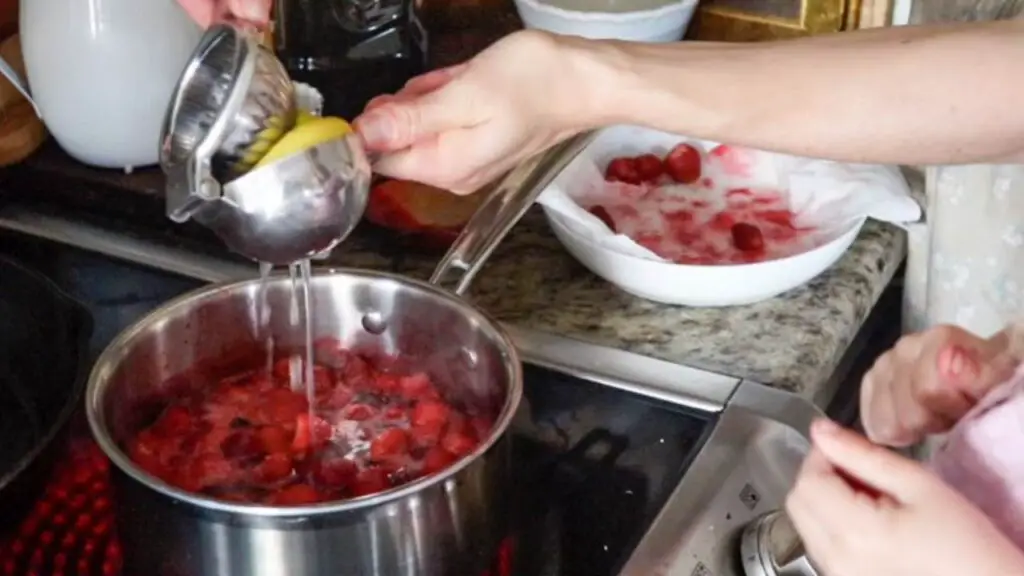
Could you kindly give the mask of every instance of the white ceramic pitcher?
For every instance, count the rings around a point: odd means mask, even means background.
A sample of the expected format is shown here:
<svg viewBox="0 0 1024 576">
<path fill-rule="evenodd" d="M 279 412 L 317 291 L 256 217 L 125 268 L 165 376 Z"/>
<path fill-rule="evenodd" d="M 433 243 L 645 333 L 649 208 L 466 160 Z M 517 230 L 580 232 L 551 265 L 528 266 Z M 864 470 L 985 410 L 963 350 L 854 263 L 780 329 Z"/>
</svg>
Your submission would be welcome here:
<svg viewBox="0 0 1024 576">
<path fill-rule="evenodd" d="M 20 35 L 30 91 L 45 124 L 62 148 L 79 161 L 99 167 L 128 169 L 157 163 L 161 123 L 175 84 L 202 32 L 174 0 L 20 0 Z"/>
</svg>

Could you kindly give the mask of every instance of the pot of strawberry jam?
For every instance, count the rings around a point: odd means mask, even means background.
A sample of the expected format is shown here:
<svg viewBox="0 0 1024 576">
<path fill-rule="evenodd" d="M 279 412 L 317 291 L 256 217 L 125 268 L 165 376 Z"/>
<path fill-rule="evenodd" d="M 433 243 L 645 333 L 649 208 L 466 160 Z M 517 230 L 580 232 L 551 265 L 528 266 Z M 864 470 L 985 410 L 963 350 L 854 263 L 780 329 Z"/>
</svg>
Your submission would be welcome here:
<svg viewBox="0 0 1024 576">
<path fill-rule="evenodd" d="M 314 313 L 313 387 L 295 379 L 291 366 L 304 356 L 305 329 L 272 312 L 268 321 L 274 351 L 270 354 L 255 312 L 261 297 L 260 279 L 204 288 L 169 303 L 123 332 L 99 358 L 87 388 L 87 412 L 94 435 L 111 462 L 118 532 L 124 549 L 125 574 L 161 576 L 244 575 L 464 575 L 481 573 L 508 532 L 510 452 L 505 433 L 522 397 L 521 365 L 510 340 L 496 323 L 455 295 L 429 284 L 386 274 L 352 270 L 313 274 L 309 286 Z M 288 275 L 268 277 L 262 291 L 270 310 L 288 310 L 293 287 Z"/>
<path fill-rule="evenodd" d="M 471 576 L 486 571 L 508 534 L 514 498 L 508 429 L 522 398 L 522 366 L 512 343 L 498 323 L 460 297 L 493 248 L 542 191 L 589 140 L 588 136 L 571 140 L 513 170 L 496 184 L 427 283 L 381 272 L 333 270 L 313 274 L 302 291 L 285 275 L 207 287 L 169 302 L 121 333 L 98 358 L 86 390 L 86 412 L 94 437 L 109 460 L 125 574 L 153 576 Z M 289 313 L 298 298 L 310 312 L 308 324 Z M 452 282 L 452 292 L 438 286 Z"/>
</svg>

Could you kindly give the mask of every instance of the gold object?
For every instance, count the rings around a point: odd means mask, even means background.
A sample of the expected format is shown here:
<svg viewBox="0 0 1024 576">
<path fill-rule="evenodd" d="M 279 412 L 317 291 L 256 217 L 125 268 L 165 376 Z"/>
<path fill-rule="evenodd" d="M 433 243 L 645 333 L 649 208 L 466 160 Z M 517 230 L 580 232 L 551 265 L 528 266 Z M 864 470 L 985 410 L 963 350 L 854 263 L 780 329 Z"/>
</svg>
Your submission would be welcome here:
<svg viewBox="0 0 1024 576">
<path fill-rule="evenodd" d="M 893 0 L 704 0 L 699 7 L 695 20 L 691 26 L 689 37 L 700 40 L 727 41 L 756 41 L 793 38 L 865 27 L 872 27 L 887 23 L 886 17 L 891 15 Z"/>
</svg>

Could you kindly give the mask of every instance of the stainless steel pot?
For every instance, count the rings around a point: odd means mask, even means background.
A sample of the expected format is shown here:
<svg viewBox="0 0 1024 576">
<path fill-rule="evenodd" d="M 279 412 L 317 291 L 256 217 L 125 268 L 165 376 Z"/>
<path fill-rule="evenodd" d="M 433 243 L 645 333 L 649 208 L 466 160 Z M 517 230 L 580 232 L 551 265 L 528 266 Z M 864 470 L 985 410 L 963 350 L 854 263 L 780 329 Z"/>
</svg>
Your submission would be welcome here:
<svg viewBox="0 0 1024 576">
<path fill-rule="evenodd" d="M 184 492 L 151 477 L 130 461 L 121 445 L 141 423 L 138 403 L 157 392 L 167 380 L 200 362 L 216 361 L 242 348 L 260 347 L 256 320 L 259 280 L 207 287 L 174 300 L 128 328 L 103 351 L 90 377 L 86 395 L 87 416 L 95 438 L 111 461 L 126 574 L 153 576 L 473 576 L 488 565 L 507 531 L 514 489 L 510 484 L 508 427 L 522 397 L 521 363 L 508 337 L 493 320 L 458 297 L 500 239 L 567 162 L 582 149 L 589 136 L 572 140 L 513 171 L 500 183 L 435 272 L 436 281 L 457 269 L 464 270 L 453 294 L 433 285 L 384 273 L 346 270 L 315 274 L 310 291 L 315 313 L 314 337 L 332 336 L 355 348 L 375 348 L 413 360 L 434 377 L 445 392 L 466 402 L 491 404 L 500 413 L 491 436 L 473 454 L 444 472 L 387 492 L 343 502 L 287 508 L 234 504 Z M 292 327 L 286 314 L 271 314 L 270 330 L 279 346 L 299 346 L 305 341 L 302 328 Z M 289 279 L 273 277 L 267 294 L 271 310 L 287 309 L 291 296 Z"/>
</svg>

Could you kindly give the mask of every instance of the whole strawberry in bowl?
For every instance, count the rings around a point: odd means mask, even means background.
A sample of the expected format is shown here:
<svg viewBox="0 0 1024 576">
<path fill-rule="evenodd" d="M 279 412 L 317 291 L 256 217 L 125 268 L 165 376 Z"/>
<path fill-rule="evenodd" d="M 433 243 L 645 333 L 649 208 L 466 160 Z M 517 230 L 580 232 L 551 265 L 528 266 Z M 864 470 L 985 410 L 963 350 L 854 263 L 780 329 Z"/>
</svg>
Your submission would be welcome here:
<svg viewBox="0 0 1024 576">
<path fill-rule="evenodd" d="M 450 246 L 476 211 L 483 197 L 479 194 L 460 196 L 442 189 L 415 182 L 400 180 L 383 180 L 372 187 L 365 214 L 366 220 L 378 226 L 398 233 L 415 245 L 434 250 L 443 250 Z"/>
</svg>

